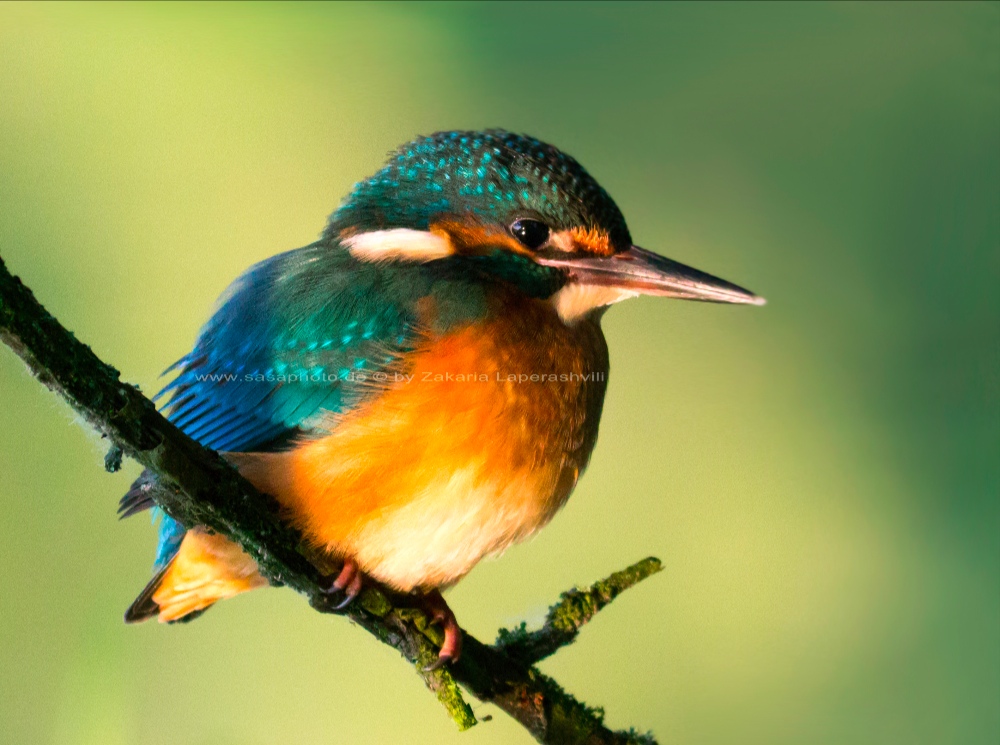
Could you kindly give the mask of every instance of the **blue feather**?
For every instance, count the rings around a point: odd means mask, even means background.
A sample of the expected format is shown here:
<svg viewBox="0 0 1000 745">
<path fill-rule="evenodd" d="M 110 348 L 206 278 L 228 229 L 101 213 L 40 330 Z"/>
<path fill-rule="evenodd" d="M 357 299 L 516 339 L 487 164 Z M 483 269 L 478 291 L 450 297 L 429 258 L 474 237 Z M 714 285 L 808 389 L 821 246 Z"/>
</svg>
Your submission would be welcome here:
<svg viewBox="0 0 1000 745">
<path fill-rule="evenodd" d="M 414 346 L 415 300 L 430 289 L 425 281 L 396 282 L 384 268 L 356 261 L 342 248 L 321 243 L 275 256 L 251 268 L 228 288 L 210 321 L 202 329 L 193 351 L 167 369 L 177 374 L 157 395 L 168 398 L 163 407 L 172 423 L 206 446 L 220 451 L 249 451 L 293 437 L 323 434 L 315 426 L 323 412 L 344 412 L 377 391 L 338 372 L 362 368 L 370 372 L 385 368 Z M 185 532 L 179 524 L 156 509 L 161 525 L 156 567 L 162 567 L 175 553 Z"/>
</svg>

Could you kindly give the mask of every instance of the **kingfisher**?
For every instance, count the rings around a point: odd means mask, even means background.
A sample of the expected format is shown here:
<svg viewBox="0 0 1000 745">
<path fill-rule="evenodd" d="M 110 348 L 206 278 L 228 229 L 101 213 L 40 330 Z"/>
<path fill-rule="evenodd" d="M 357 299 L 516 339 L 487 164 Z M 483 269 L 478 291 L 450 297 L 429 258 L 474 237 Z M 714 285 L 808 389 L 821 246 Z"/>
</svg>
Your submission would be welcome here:
<svg viewBox="0 0 1000 745">
<path fill-rule="evenodd" d="M 328 589 L 346 604 L 356 597 L 368 578 L 403 593 L 413 593 L 444 631 L 438 665 L 456 660 L 461 652 L 461 630 L 442 594 L 482 560 L 530 537 L 551 520 L 573 491 L 594 450 L 607 384 L 610 355 L 599 321 L 609 305 L 640 295 L 760 306 L 765 301 L 748 290 L 636 246 L 616 202 L 574 158 L 535 138 L 502 130 L 440 132 L 403 144 L 373 176 L 356 184 L 314 243 L 269 258 L 249 268 L 227 288 L 189 353 L 167 370 L 175 375 L 158 395 L 168 419 L 199 443 L 223 454 L 254 486 L 278 500 L 283 518 L 302 533 L 308 556 L 329 579 Z M 121 501 L 123 518 L 153 507 L 160 523 L 153 577 L 125 614 L 125 622 L 191 620 L 217 601 L 268 585 L 251 557 L 236 543 L 201 526 L 184 527 L 156 509 L 150 492 L 155 477 L 144 472 Z"/>
</svg>

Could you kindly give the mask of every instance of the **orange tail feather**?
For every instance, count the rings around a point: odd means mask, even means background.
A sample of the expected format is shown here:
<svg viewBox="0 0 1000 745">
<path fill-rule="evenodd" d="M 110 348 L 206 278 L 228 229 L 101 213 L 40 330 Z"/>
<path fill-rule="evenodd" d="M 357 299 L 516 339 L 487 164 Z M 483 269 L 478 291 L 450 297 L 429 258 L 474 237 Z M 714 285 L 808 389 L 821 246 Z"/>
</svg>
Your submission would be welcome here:
<svg viewBox="0 0 1000 745">
<path fill-rule="evenodd" d="M 197 528 L 187 531 L 176 556 L 156 574 L 125 614 L 125 622 L 132 623 L 144 621 L 154 616 L 161 622 L 174 622 L 193 617 L 216 602 L 268 584 L 258 572 L 255 562 L 238 545 L 219 535 Z"/>
</svg>

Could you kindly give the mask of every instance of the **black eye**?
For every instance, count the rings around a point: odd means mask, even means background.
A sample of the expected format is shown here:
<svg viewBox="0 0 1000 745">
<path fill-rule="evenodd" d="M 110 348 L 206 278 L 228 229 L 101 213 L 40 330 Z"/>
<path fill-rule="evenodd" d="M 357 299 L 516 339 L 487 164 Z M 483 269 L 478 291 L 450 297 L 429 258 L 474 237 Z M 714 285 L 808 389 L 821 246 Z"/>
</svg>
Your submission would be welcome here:
<svg viewBox="0 0 1000 745">
<path fill-rule="evenodd" d="M 532 219 L 520 219 L 511 224 L 510 229 L 510 233 L 523 245 L 529 249 L 534 250 L 539 248 L 548 241 L 550 233 L 549 227 L 540 221 Z"/>
</svg>

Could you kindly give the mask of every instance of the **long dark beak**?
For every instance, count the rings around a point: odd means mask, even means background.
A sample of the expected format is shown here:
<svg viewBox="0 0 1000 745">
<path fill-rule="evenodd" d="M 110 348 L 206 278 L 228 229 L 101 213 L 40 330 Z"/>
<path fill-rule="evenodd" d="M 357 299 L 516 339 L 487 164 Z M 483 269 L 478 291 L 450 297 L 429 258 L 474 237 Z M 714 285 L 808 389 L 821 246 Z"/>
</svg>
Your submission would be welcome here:
<svg viewBox="0 0 1000 745">
<path fill-rule="evenodd" d="M 570 273 L 570 281 L 588 285 L 619 288 L 625 291 L 641 294 L 711 302 L 764 305 L 766 300 L 741 287 L 636 246 L 608 257 L 579 257 L 570 255 L 539 257 L 538 263 L 558 267 Z"/>
</svg>

